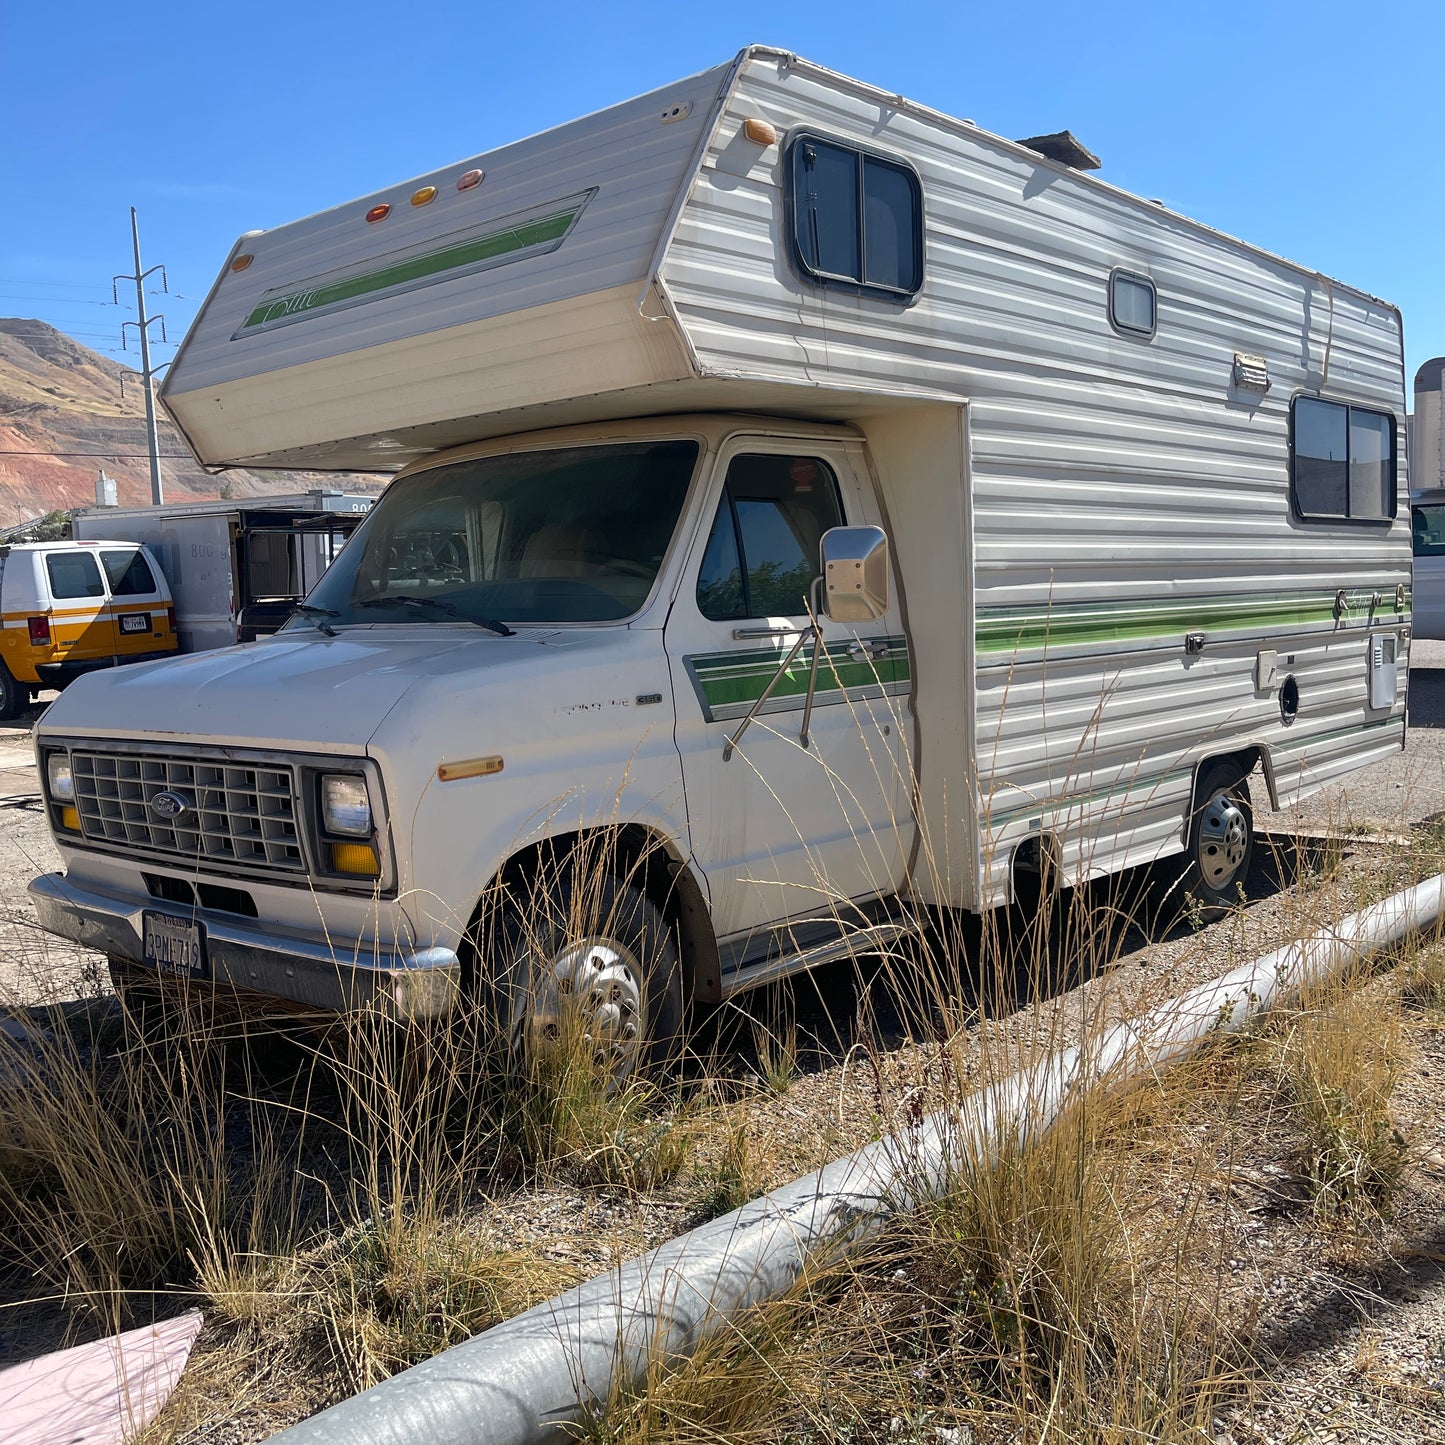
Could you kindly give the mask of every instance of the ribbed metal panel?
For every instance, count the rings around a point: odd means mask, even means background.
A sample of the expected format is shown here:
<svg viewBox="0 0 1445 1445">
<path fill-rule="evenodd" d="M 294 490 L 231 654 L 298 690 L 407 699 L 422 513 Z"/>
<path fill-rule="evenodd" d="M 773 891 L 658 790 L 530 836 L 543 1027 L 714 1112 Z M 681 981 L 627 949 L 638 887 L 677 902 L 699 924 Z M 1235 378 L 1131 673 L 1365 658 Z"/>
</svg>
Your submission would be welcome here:
<svg viewBox="0 0 1445 1445">
<path fill-rule="evenodd" d="M 1059 838 L 1068 875 L 1085 878 L 1181 848 L 1197 760 L 1257 744 L 1269 748 L 1282 796 L 1294 799 L 1401 745 L 1404 696 L 1388 714 L 1366 708 L 1368 633 L 1409 620 L 1395 609 L 1395 586 L 1411 579 L 1404 518 L 1391 529 L 1302 525 L 1291 520 L 1288 469 L 1289 398 L 1301 388 L 1405 414 L 1399 318 L 1391 307 L 1192 222 L 1043 162 L 1011 144 L 784 57 L 757 56 L 745 65 L 663 269 L 662 282 L 705 372 L 875 393 L 901 390 L 969 402 L 970 502 L 976 615 L 974 744 L 983 824 L 982 900 L 997 900 L 1018 838 L 1043 830 Z M 782 136 L 800 125 L 906 158 L 921 174 L 926 210 L 926 284 L 910 305 L 806 282 L 791 264 L 783 228 L 783 147 L 759 150 L 741 167 L 736 133 L 746 115 L 767 118 Z M 1158 328 L 1152 340 L 1118 334 L 1108 321 L 1108 276 L 1116 266 L 1151 276 L 1158 290 Z M 1300 716 L 1285 724 L 1275 691 L 1254 691 L 1258 650 L 1274 648 L 1301 688 Z M 1234 353 L 1264 355 L 1272 384 L 1265 396 L 1232 387 Z M 965 557 L 899 557 L 903 568 L 966 566 Z M 1186 654 L 1186 633 L 1207 636 L 1202 655 Z M 1338 620 L 1329 604 L 1342 586 L 1351 604 Z"/>
<path fill-rule="evenodd" d="M 304 872 L 306 866 L 300 843 L 293 773 L 289 768 L 169 756 L 76 750 L 71 757 L 78 811 L 85 840 L 200 866 Z M 178 816 L 167 819 L 152 805 L 161 793 L 175 794 L 186 806 Z"/>
</svg>

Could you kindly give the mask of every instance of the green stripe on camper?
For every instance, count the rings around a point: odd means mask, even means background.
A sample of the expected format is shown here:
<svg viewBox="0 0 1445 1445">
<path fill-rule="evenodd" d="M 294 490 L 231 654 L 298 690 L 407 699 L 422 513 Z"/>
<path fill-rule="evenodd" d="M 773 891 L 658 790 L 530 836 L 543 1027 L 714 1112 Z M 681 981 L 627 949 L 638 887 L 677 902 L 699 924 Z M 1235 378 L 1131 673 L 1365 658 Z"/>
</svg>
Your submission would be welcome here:
<svg viewBox="0 0 1445 1445">
<path fill-rule="evenodd" d="M 428 252 L 419 253 L 374 269 L 313 286 L 303 286 L 261 302 L 245 319 L 239 331 L 243 332 L 394 288 L 437 279 L 446 273 L 508 257 L 562 240 L 584 207 L 586 196 L 554 211 Z"/>
<path fill-rule="evenodd" d="M 1132 603 L 1060 603 L 1044 609 L 1033 606 L 980 609 L 975 628 L 976 651 L 980 654 L 1092 646 L 1096 644 L 1145 641 L 1192 632 L 1274 631 L 1335 624 L 1335 592 L 1231 597 L 1208 596 L 1161 602 L 1153 599 Z M 1375 591 L 1357 590 L 1347 593 L 1343 621 L 1404 622 L 1410 609 L 1410 590 L 1407 586 L 1405 612 L 1394 613 L 1395 587 L 1377 589 L 1381 604 L 1372 606 Z"/>
<path fill-rule="evenodd" d="M 787 649 L 739 650 L 687 656 L 684 660 L 709 722 L 743 714 L 758 700 L 783 663 Z M 866 639 L 872 646 L 884 645 L 887 651 L 871 660 L 850 656 L 848 641 L 828 643 L 819 662 L 815 700 L 820 703 L 839 701 L 846 694 L 864 696 L 905 691 L 912 676 L 905 637 Z M 810 672 L 812 650 L 805 646 L 769 695 L 768 710 L 787 710 L 804 706 Z"/>
</svg>

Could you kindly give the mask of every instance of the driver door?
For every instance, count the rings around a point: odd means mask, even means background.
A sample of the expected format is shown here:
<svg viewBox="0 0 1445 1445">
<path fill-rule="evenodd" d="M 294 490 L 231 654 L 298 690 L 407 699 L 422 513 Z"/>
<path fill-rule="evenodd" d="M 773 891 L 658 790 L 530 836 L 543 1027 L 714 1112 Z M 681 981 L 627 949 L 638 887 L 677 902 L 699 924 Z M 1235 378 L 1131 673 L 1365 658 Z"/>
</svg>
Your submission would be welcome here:
<svg viewBox="0 0 1445 1445">
<path fill-rule="evenodd" d="M 806 642 L 727 761 L 723 749 L 808 624 L 804 599 L 820 570 L 819 539 L 832 525 L 877 522 L 860 443 L 748 437 L 732 439 L 721 452 L 701 531 L 693 543 L 684 581 L 667 623 L 667 645 L 694 857 L 708 884 L 718 938 L 736 943 L 784 922 L 831 916 L 841 903 L 892 893 L 901 881 L 912 833 L 907 760 L 912 733 L 908 653 L 895 597 L 883 619 L 854 627 L 825 622 L 808 747 L 800 739 L 812 646 Z"/>
</svg>

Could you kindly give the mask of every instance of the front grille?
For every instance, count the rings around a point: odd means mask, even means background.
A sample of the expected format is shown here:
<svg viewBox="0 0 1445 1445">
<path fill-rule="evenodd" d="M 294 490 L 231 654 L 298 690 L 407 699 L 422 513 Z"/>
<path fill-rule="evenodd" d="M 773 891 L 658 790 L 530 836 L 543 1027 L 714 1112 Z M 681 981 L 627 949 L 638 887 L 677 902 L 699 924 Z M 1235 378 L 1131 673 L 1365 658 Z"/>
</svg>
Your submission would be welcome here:
<svg viewBox="0 0 1445 1445">
<path fill-rule="evenodd" d="M 230 761 L 223 763 L 164 756 L 75 750 L 70 756 L 83 837 L 92 842 L 137 850 L 202 866 L 211 864 L 304 873 L 306 865 L 301 849 L 293 773 L 289 767 Z M 151 805 L 160 793 L 174 793 L 188 806 L 174 818 L 165 818 Z"/>
</svg>

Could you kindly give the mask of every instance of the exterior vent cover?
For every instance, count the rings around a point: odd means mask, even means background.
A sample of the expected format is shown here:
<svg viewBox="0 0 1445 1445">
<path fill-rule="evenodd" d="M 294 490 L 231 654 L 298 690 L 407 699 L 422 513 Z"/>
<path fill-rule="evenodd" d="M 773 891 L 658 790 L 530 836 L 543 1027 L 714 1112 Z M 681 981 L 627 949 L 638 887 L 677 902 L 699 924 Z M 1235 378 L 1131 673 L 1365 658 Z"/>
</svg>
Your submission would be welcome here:
<svg viewBox="0 0 1445 1445">
<path fill-rule="evenodd" d="M 1234 353 L 1232 381 L 1238 389 L 1265 393 L 1270 389 L 1271 383 L 1268 373 L 1266 357 L 1243 353 Z"/>
</svg>

